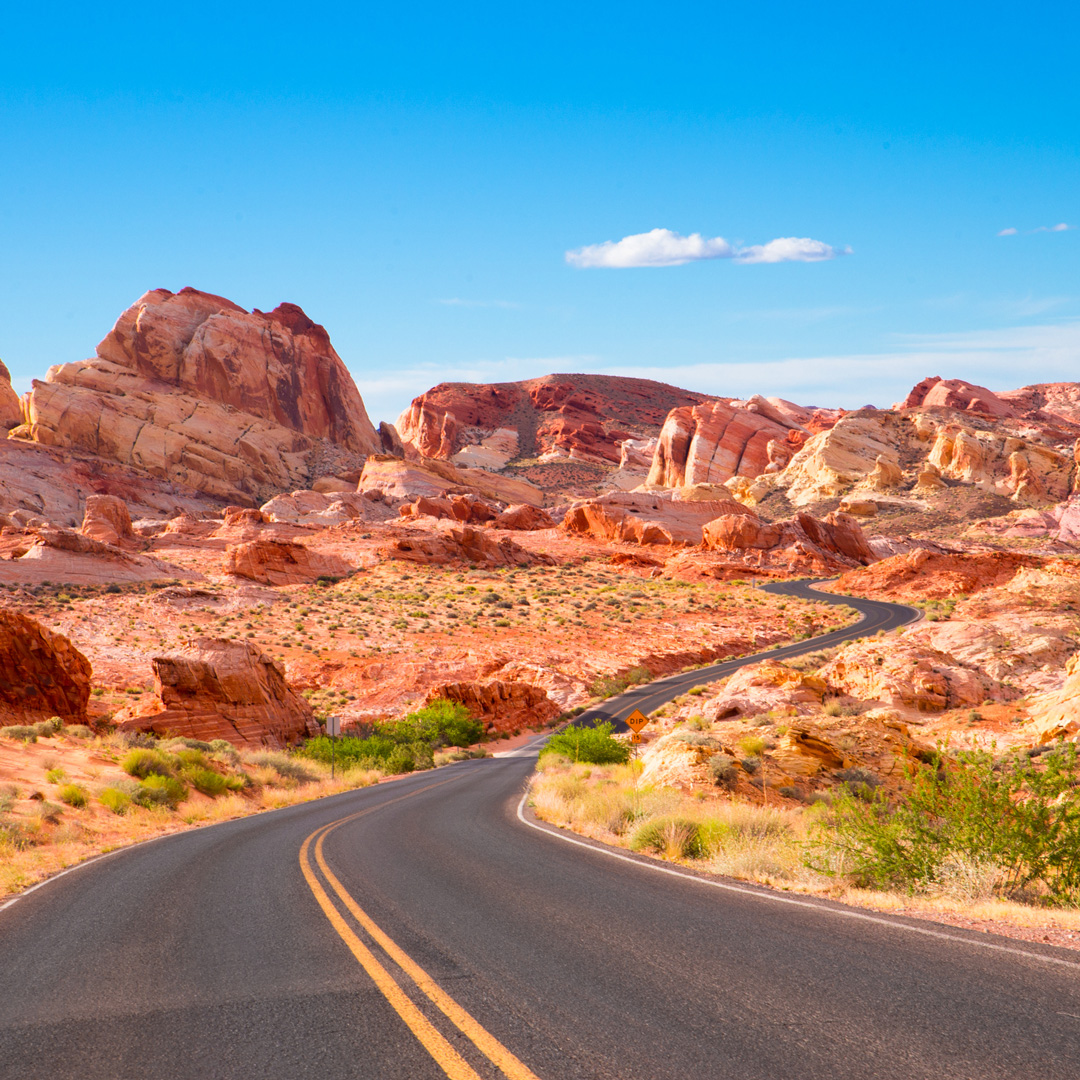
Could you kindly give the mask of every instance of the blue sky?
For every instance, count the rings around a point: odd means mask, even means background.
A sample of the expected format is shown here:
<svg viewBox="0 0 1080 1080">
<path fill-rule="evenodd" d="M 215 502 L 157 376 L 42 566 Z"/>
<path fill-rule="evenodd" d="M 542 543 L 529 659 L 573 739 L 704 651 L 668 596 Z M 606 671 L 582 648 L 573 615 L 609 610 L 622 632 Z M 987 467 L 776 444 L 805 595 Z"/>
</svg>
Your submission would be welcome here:
<svg viewBox="0 0 1080 1080">
<path fill-rule="evenodd" d="M 733 397 L 756 392 L 824 405 L 890 404 L 926 373 L 965 378 L 996 388 L 1080 377 L 1080 227 L 1080 203 L 1080 100 L 1074 53 L 1080 21 L 1075 5 L 843 4 L 670 4 L 410 5 L 108 6 L 107 13 L 49 3 L 5 14 L 0 57 L 0 351 L 21 390 L 53 364 L 88 357 L 121 311 L 148 288 L 193 285 L 263 310 L 290 299 L 326 326 L 376 419 L 392 419 L 411 398 L 442 379 L 512 380 L 560 370 L 637 374 Z M 786 237 L 829 245 L 837 258 L 772 262 L 725 256 L 660 266 L 572 265 L 566 254 L 658 229 L 675 233 L 674 247 L 743 252 Z"/>
</svg>

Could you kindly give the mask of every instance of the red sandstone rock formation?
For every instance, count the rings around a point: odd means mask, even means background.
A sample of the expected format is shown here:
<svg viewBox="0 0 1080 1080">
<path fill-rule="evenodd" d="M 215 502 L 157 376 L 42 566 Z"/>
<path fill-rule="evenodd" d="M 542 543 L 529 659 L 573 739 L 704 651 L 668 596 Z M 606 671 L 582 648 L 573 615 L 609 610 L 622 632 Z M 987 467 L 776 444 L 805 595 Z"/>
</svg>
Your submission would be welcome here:
<svg viewBox="0 0 1080 1080">
<path fill-rule="evenodd" d="M 793 519 L 776 522 L 764 522 L 751 513 L 735 516 L 727 515 L 710 522 L 703 529 L 706 549 L 736 553 L 752 549 L 767 553 L 788 552 L 820 563 L 823 569 L 873 563 L 876 559 L 858 522 L 849 515 L 835 512 L 820 520 L 806 513 L 799 513 Z"/>
<path fill-rule="evenodd" d="M 472 494 L 502 502 L 526 503 L 540 507 L 544 500 L 544 492 L 530 483 L 513 477 L 499 475 L 477 468 L 459 468 L 446 461 L 430 459 L 408 461 L 382 456 L 368 457 L 359 481 L 359 489 L 365 496 L 392 499 L 438 498 L 449 493 Z"/>
<path fill-rule="evenodd" d="M 303 545 L 285 540 L 265 539 L 238 544 L 227 548 L 223 569 L 226 573 L 274 586 L 286 586 L 313 581 L 321 577 L 341 578 L 349 575 L 353 568 L 336 556 L 313 552 Z"/>
<path fill-rule="evenodd" d="M 103 543 L 116 546 L 126 542 L 133 542 L 137 540 L 127 506 L 122 499 L 108 495 L 91 495 L 87 497 L 83 521 L 79 531 L 84 535 Z"/>
<path fill-rule="evenodd" d="M 496 680 L 485 682 L 458 682 L 441 684 L 429 693 L 428 701 L 443 698 L 465 705 L 474 717 L 500 730 L 506 730 L 527 726 L 542 726 L 559 714 L 560 710 L 543 688 L 527 682 Z"/>
<path fill-rule="evenodd" d="M 319 727 L 306 700 L 288 687 L 281 667 L 250 643 L 205 637 L 192 641 L 182 653 L 152 658 L 153 670 L 160 710 L 125 721 L 120 727 L 207 740 L 222 738 L 235 744 L 279 747 L 319 733 Z"/>
<path fill-rule="evenodd" d="M 922 408 L 947 408 L 978 413 L 997 418 L 1013 417 L 1017 414 L 1012 407 L 988 389 L 962 380 L 945 380 L 938 376 L 925 378 L 913 388 L 904 401 L 896 407 L 903 409 Z"/>
<path fill-rule="evenodd" d="M 702 527 L 722 515 L 753 515 L 753 511 L 732 500 L 723 501 L 677 500 L 661 493 L 613 492 L 593 500 L 571 506 L 559 527 L 564 531 L 603 540 L 655 545 L 693 546 L 702 543 Z"/>
<path fill-rule="evenodd" d="M 1024 567 L 1040 567 L 1047 561 L 1039 556 L 1010 551 L 975 552 L 969 553 L 934 552 L 922 548 L 884 559 L 872 566 L 841 575 L 835 586 L 837 591 L 888 599 L 936 599 L 972 593 L 1008 582 Z"/>
<path fill-rule="evenodd" d="M 479 524 L 495 520 L 499 512 L 497 507 L 493 507 L 483 500 L 466 495 L 451 495 L 440 498 L 430 498 L 422 496 L 413 502 L 399 507 L 400 517 L 413 518 L 426 516 L 440 519 L 449 519 L 464 523 Z"/>
<path fill-rule="evenodd" d="M 735 476 L 756 477 L 767 471 L 771 461 L 778 467 L 781 460 L 789 460 L 791 456 L 778 453 L 781 446 L 790 446 L 792 454 L 801 446 L 806 433 L 784 425 L 761 412 L 735 406 L 723 401 L 713 401 L 704 404 L 672 410 L 665 421 L 648 478 L 649 486 L 669 488 L 702 483 L 721 484 Z"/>
<path fill-rule="evenodd" d="M 395 424 L 406 446 L 426 457 L 448 458 L 501 429 L 518 433 L 517 455 L 525 458 L 548 454 L 580 460 L 619 464 L 623 440 L 656 435 L 670 409 L 706 401 L 709 397 L 647 380 L 611 376 L 558 374 L 517 383 L 493 384 L 442 383 L 415 399 Z"/>
<path fill-rule="evenodd" d="M 498 515 L 492 523 L 493 527 L 506 530 L 533 531 L 555 527 L 556 522 L 552 518 L 545 510 L 528 504 L 517 504 L 509 507 Z"/>
<path fill-rule="evenodd" d="M 162 289 L 148 292 L 123 314 L 90 360 L 51 368 L 44 382 L 35 381 L 28 406 L 32 437 L 42 443 L 86 451 L 239 503 L 306 484 L 309 456 L 320 442 L 342 454 L 365 455 L 382 447 L 355 385 L 324 331 L 293 304 L 282 304 L 271 313 L 248 312 L 227 300 L 189 288 L 175 294 Z"/>
<path fill-rule="evenodd" d="M 20 400 L 11 385 L 10 373 L 5 364 L 0 360 L 0 431 L 17 427 L 23 422 L 22 410 Z"/>
<path fill-rule="evenodd" d="M 443 564 L 467 562 L 486 567 L 511 566 L 524 566 L 536 564 L 553 564 L 554 560 L 548 556 L 528 551 L 508 538 L 497 539 L 485 530 L 469 526 L 454 527 L 442 523 L 434 532 L 411 531 L 405 535 L 399 535 L 379 551 L 383 557 L 426 564 Z"/>
<path fill-rule="evenodd" d="M 57 716 L 68 722 L 85 723 L 90 692 L 91 664 L 67 637 L 53 632 L 34 619 L 17 612 L 0 609 L 0 724 L 31 723 Z"/>
</svg>

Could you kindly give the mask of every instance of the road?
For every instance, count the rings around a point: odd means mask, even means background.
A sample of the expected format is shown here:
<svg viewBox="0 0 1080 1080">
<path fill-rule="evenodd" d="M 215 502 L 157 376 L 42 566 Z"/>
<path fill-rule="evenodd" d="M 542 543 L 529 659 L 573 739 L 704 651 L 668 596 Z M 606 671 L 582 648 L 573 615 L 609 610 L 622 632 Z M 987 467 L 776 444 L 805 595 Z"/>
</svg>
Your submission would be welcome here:
<svg viewBox="0 0 1080 1080">
<path fill-rule="evenodd" d="M 616 731 L 627 731 L 623 719 L 637 709 L 646 715 L 694 687 L 729 675 L 742 666 L 764 659 L 785 659 L 829 648 L 856 638 L 894 630 L 922 618 L 919 610 L 908 606 L 824 592 L 814 588 L 814 579 L 773 583 L 763 586 L 763 591 L 837 605 L 846 605 L 859 611 L 863 616 L 857 623 L 802 641 L 772 649 L 756 655 L 729 660 L 680 673 L 639 686 L 611 698 L 583 713 L 574 723 L 583 725 L 603 719 L 613 722 Z"/>
<path fill-rule="evenodd" d="M 1080 1058 L 1080 953 L 1006 941 L 697 876 L 590 844 L 533 821 L 521 804 L 536 750 L 469 762 L 294 807 L 192 831 L 120 851 L 62 875 L 0 910 L 0 1076 L 7 1080 L 189 1080 L 195 1078 L 454 1080 L 669 1080 L 693 1078 L 875 1080 L 1076 1080 Z"/>
</svg>

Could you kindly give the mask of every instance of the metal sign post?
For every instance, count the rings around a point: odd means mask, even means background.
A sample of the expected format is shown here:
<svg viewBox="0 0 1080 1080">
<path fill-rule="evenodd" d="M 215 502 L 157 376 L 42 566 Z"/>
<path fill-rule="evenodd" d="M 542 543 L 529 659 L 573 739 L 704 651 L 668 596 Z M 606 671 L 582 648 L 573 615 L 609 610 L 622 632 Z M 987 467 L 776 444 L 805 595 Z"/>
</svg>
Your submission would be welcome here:
<svg viewBox="0 0 1080 1080">
<path fill-rule="evenodd" d="M 332 769 L 331 776 L 334 780 L 335 772 L 336 740 L 341 731 L 341 721 L 339 716 L 335 715 L 329 715 L 326 720 L 326 730 L 331 739 L 332 757 Z"/>
</svg>

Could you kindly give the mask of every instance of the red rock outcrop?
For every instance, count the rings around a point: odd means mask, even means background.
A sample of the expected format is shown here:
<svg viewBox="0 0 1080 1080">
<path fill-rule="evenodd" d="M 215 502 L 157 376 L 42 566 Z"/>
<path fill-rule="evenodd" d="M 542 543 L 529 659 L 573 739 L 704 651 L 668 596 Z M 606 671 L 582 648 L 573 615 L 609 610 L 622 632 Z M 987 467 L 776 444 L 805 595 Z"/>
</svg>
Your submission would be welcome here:
<svg viewBox="0 0 1080 1080">
<path fill-rule="evenodd" d="M 407 448 L 426 457 L 449 458 L 502 430 L 517 434 L 517 455 L 528 458 L 544 455 L 619 464 L 623 440 L 656 435 L 670 409 L 706 401 L 709 397 L 648 380 L 584 374 L 556 374 L 516 383 L 492 384 L 443 383 L 416 398 L 395 424 Z"/>
<path fill-rule="evenodd" d="M 428 701 L 444 698 L 464 705 L 474 717 L 501 731 L 511 730 L 526 726 L 542 726 L 559 714 L 560 708 L 549 698 L 545 689 L 527 682 L 496 680 L 482 682 L 459 682 L 442 684 L 429 693 Z"/>
<path fill-rule="evenodd" d="M 1074 654 L 1067 662 L 1065 667 L 1066 677 L 1062 689 L 1034 697 L 1031 702 L 1030 713 L 1033 729 L 1040 743 L 1047 743 L 1060 738 L 1076 739 L 1080 728 L 1080 654 Z"/>
<path fill-rule="evenodd" d="M 724 552 L 739 553 L 754 549 L 770 556 L 789 554 L 819 565 L 823 571 L 845 566 L 864 565 L 875 562 L 876 558 L 858 522 L 851 515 L 835 512 L 820 520 L 806 513 L 799 513 L 792 519 L 775 522 L 764 522 L 750 511 L 738 516 L 726 515 L 706 524 L 702 533 L 706 549 Z"/>
<path fill-rule="evenodd" d="M 477 524 L 493 521 L 500 511 L 483 500 L 466 495 L 450 495 L 439 498 L 430 498 L 423 496 L 399 508 L 399 513 L 402 518 L 431 517 L 439 519 L 449 519 L 464 523 Z"/>
<path fill-rule="evenodd" d="M 701 483 L 721 484 L 735 476 L 757 477 L 770 466 L 769 444 L 773 444 L 773 460 L 779 465 L 778 446 L 790 444 L 794 453 L 802 444 L 803 432 L 798 432 L 759 411 L 733 405 L 724 401 L 713 401 L 702 404 L 674 409 L 664 421 L 647 483 L 653 487 L 672 488 Z"/>
<path fill-rule="evenodd" d="M 84 535 L 103 543 L 116 546 L 126 542 L 133 542 L 137 540 L 127 506 L 122 499 L 108 495 L 91 495 L 87 497 L 83 521 L 79 531 Z"/>
<path fill-rule="evenodd" d="M 703 526 L 722 515 L 734 516 L 753 515 L 753 511 L 732 500 L 722 501 L 680 500 L 672 499 L 669 493 L 613 492 L 596 499 L 573 505 L 567 512 L 559 527 L 564 531 L 601 540 L 653 545 L 693 546 L 702 543 Z"/>
<path fill-rule="evenodd" d="M 185 736 L 207 741 L 222 738 L 236 745 L 280 747 L 319 733 L 320 728 L 307 701 L 288 687 L 283 670 L 270 658 L 250 643 L 205 637 L 194 640 L 180 653 L 152 658 L 153 671 L 159 710 L 124 721 L 120 728 L 155 732 L 160 735 Z"/>
<path fill-rule="evenodd" d="M 504 511 L 497 515 L 492 523 L 495 528 L 510 530 L 531 531 L 546 529 L 555 527 L 556 523 L 546 511 L 540 508 L 526 504 L 511 505 Z"/>
<path fill-rule="evenodd" d="M 285 586 L 313 581 L 321 577 L 341 578 L 349 575 L 353 569 L 341 559 L 333 555 L 317 553 L 301 544 L 284 540 L 266 539 L 247 542 L 227 547 L 223 572 L 273 586 Z"/>
<path fill-rule="evenodd" d="M 5 364 L 0 360 L 0 430 L 12 429 L 23 423 L 22 409 L 20 399 L 12 387 L 10 373 Z"/>
<path fill-rule="evenodd" d="M 281 490 L 305 486 L 310 468 L 309 458 L 318 445 L 354 459 L 382 448 L 357 389 L 324 330 L 293 304 L 282 304 L 271 313 L 247 312 L 228 300 L 189 288 L 174 294 L 161 288 L 147 293 L 122 315 L 90 360 L 51 368 L 44 382 L 35 381 L 28 405 L 31 436 L 42 443 L 89 452 L 235 502 L 248 502 Z"/>
<path fill-rule="evenodd" d="M 1024 567 L 1041 567 L 1045 561 L 1042 557 L 1011 551 L 973 552 L 969 553 L 936 552 L 922 548 L 886 558 L 870 566 L 843 574 L 834 585 L 836 591 L 893 600 L 938 599 L 971 593 L 1007 583 Z"/>
<path fill-rule="evenodd" d="M 1009 391 L 998 392 L 997 397 L 1026 418 L 1031 420 L 1080 426 L 1080 383 L 1074 382 L 1037 384 Z"/>
<path fill-rule="evenodd" d="M 540 553 L 532 553 L 508 538 L 498 539 L 485 530 L 467 525 L 455 527 L 440 522 L 434 532 L 416 530 L 396 537 L 380 550 L 381 557 L 427 564 L 443 564 L 466 562 L 485 567 L 516 566 L 554 563 L 554 559 Z"/>
<path fill-rule="evenodd" d="M 903 409 L 926 408 L 946 408 L 978 413 L 997 418 L 1015 417 L 1017 413 L 1008 403 L 986 388 L 961 380 L 947 380 L 935 376 L 925 378 L 913 388 L 904 401 L 896 407 Z"/>
<path fill-rule="evenodd" d="M 35 619 L 18 612 L 0 609 L 0 724 L 16 724 L 31 723 L 57 716 L 68 722 L 85 723 L 90 694 L 91 664 L 67 637 L 49 630 Z"/>
</svg>

